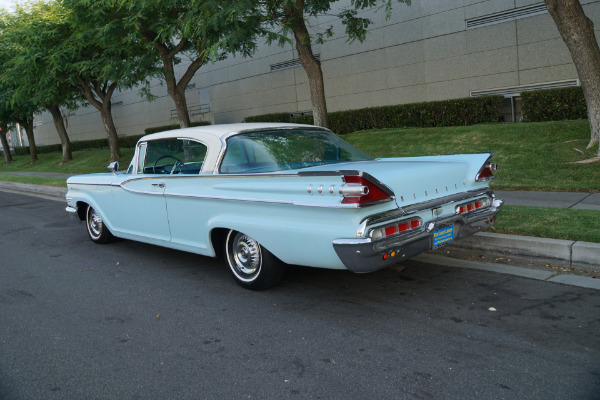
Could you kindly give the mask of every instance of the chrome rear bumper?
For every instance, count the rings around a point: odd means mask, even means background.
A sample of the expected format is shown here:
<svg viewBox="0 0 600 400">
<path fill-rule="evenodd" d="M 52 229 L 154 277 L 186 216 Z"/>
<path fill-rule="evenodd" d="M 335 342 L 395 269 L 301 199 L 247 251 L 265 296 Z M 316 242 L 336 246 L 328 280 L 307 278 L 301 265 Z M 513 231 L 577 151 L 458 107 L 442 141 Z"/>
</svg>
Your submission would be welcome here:
<svg viewBox="0 0 600 400">
<path fill-rule="evenodd" d="M 348 270 L 359 273 L 371 272 L 397 263 L 432 249 L 433 239 L 433 233 L 437 228 L 453 225 L 453 241 L 486 229 L 494 224 L 494 218 L 502 208 L 503 202 L 496 199 L 490 208 L 481 212 L 465 215 L 457 215 L 426 222 L 424 230 L 403 236 L 375 241 L 370 238 L 339 239 L 332 241 L 335 251 Z"/>
</svg>

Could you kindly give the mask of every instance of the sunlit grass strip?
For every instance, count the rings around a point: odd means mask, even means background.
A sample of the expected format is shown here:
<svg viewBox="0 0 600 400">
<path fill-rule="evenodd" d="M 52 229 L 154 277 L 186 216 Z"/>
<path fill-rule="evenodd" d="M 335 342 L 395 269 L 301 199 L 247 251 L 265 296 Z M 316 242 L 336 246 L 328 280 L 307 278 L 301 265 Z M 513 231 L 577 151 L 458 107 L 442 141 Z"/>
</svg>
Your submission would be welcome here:
<svg viewBox="0 0 600 400">
<path fill-rule="evenodd" d="M 505 206 L 498 216 L 494 227 L 489 232 L 549 238 L 600 243 L 600 211 L 539 207 L 511 206 Z"/>
<path fill-rule="evenodd" d="M 79 174 L 103 172 L 108 172 L 106 168 L 110 161 L 110 153 L 109 149 L 92 149 L 73 152 L 73 160 L 63 165 L 59 165 L 62 159 L 62 153 L 58 152 L 54 153 L 44 153 L 38 155 L 38 159 L 35 163 L 30 164 L 29 156 L 17 156 L 14 161 L 6 165 L 2 165 L 4 160 L 0 158 L 0 171 L 8 171 L 53 172 L 71 174 Z M 120 169 L 126 169 L 133 156 L 134 149 L 130 148 L 121 148 L 122 155 L 119 160 L 120 165 Z"/>
<path fill-rule="evenodd" d="M 0 181 L 4 181 L 21 183 L 41 185 L 57 187 L 67 187 L 66 183 L 66 179 L 62 178 L 50 178 L 31 176 L 0 174 Z"/>
</svg>

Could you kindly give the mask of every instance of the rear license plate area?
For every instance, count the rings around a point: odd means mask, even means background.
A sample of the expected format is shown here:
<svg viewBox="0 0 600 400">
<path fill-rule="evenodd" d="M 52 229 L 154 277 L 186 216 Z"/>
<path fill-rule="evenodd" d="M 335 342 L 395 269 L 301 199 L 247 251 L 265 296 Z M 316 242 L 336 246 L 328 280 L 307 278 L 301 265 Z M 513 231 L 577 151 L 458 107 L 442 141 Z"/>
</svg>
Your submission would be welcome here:
<svg viewBox="0 0 600 400">
<path fill-rule="evenodd" d="M 437 229 L 433 232 L 432 249 L 435 249 L 448 243 L 453 240 L 453 224 L 448 226 L 444 226 Z"/>
</svg>

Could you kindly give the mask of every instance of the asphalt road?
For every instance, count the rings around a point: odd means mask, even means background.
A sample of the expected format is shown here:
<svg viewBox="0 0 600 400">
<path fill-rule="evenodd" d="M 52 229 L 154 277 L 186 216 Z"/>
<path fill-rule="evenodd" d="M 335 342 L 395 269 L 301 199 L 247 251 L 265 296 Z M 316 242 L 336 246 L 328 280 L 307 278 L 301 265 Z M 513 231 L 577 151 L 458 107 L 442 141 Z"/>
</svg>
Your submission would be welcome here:
<svg viewBox="0 0 600 400">
<path fill-rule="evenodd" d="M 123 240 L 107 245 L 96 245 L 88 239 L 83 225 L 68 217 L 62 203 L 0 191 L 0 399 L 461 399 L 600 399 L 600 292 L 501 274 L 408 262 L 406 269 L 392 268 L 366 275 L 314 269 L 292 268 L 278 287 L 260 293 L 240 289 L 219 262 L 209 258 Z"/>
</svg>

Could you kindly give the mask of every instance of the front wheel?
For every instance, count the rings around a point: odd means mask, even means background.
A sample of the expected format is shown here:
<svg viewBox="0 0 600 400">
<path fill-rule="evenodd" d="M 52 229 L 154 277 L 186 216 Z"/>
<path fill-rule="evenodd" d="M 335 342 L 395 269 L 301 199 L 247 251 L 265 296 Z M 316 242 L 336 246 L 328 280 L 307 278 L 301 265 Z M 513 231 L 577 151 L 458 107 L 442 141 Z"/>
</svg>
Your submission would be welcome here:
<svg viewBox="0 0 600 400">
<path fill-rule="evenodd" d="M 86 223 L 87 229 L 90 239 L 96 243 L 103 244 L 111 241 L 115 238 L 104 223 L 100 215 L 92 206 L 88 206 L 86 213 Z"/>
<path fill-rule="evenodd" d="M 253 290 L 259 290 L 268 288 L 279 282 L 283 275 L 284 269 L 284 264 L 271 253 L 260 245 L 256 240 L 245 234 L 231 230 L 228 234 L 225 245 L 226 261 L 231 272 L 239 285 L 245 288 Z"/>
</svg>

